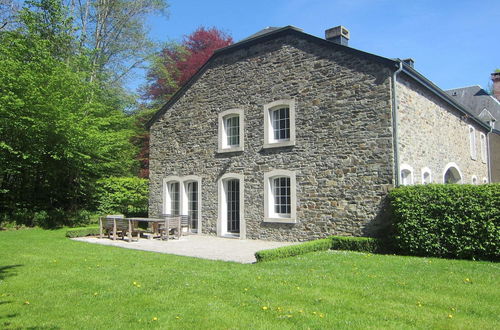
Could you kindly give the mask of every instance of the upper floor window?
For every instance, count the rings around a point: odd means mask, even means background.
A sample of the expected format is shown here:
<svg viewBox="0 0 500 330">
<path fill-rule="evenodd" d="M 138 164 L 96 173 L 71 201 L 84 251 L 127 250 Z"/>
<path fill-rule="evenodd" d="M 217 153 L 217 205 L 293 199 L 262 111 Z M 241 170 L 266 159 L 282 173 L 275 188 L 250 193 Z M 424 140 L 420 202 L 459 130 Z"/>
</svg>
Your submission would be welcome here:
<svg viewBox="0 0 500 330">
<path fill-rule="evenodd" d="M 275 170 L 264 174 L 264 181 L 265 190 L 264 192 L 265 206 L 265 222 L 275 222 L 296 223 L 296 183 L 295 172 L 283 170 Z"/>
<path fill-rule="evenodd" d="M 264 105 L 264 148 L 278 147 L 285 146 L 290 146 L 295 144 L 295 100 L 280 100 Z"/>
<path fill-rule="evenodd" d="M 470 152 L 470 155 L 473 160 L 475 160 L 477 159 L 476 140 L 475 129 L 471 126 L 469 124 L 468 128 L 469 132 Z"/>
<path fill-rule="evenodd" d="M 486 163 L 487 161 L 487 149 L 486 136 L 484 133 L 480 133 L 480 141 L 481 159 L 483 163 Z"/>
<path fill-rule="evenodd" d="M 218 152 L 228 152 L 243 151 L 244 145 L 244 111 L 241 109 L 232 109 L 219 113 L 219 122 L 218 145 Z"/>
</svg>

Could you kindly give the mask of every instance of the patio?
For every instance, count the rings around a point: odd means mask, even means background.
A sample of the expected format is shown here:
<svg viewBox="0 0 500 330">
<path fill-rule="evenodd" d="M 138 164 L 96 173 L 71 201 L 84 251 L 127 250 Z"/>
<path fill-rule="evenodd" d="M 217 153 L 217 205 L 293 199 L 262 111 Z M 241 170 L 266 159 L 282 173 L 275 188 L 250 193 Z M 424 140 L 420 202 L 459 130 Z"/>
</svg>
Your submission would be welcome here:
<svg viewBox="0 0 500 330">
<path fill-rule="evenodd" d="M 100 239 L 97 237 L 86 237 L 74 238 L 72 240 L 90 243 L 114 246 L 124 248 L 170 254 L 193 257 L 205 259 L 229 261 L 241 263 L 252 263 L 256 261 L 254 254 L 258 251 L 296 244 L 298 244 L 293 242 L 277 242 L 258 240 L 244 240 L 229 238 L 225 238 L 203 235 L 187 235 L 175 240 L 164 241 L 158 240 L 141 239 L 137 241 L 128 242 L 127 240 L 114 240 L 106 238 Z"/>
</svg>

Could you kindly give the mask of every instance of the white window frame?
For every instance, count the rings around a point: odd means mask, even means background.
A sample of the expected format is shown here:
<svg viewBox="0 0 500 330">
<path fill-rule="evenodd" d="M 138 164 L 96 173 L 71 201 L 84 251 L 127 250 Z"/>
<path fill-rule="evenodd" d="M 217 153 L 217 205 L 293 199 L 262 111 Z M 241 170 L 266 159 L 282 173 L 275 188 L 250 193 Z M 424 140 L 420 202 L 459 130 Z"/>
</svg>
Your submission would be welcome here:
<svg viewBox="0 0 500 330">
<path fill-rule="evenodd" d="M 485 134 L 481 132 L 480 135 L 480 143 L 481 161 L 484 163 L 488 162 L 487 161 L 487 145 L 486 136 Z"/>
<path fill-rule="evenodd" d="M 199 235 L 202 231 L 202 220 L 201 222 L 202 216 L 202 182 L 201 177 L 193 175 L 189 175 L 191 176 L 186 176 L 182 177 L 182 187 L 181 210 L 181 214 L 187 215 L 189 210 L 189 200 L 188 191 L 187 187 L 189 183 L 197 182 L 197 201 L 198 209 L 197 211 L 198 215 L 197 232 Z"/>
<path fill-rule="evenodd" d="M 432 179 L 432 173 L 429 167 L 425 167 L 421 169 L 421 180 L 422 184 L 429 184 L 433 182 Z M 428 173 L 429 175 L 429 182 L 426 183 L 425 180 L 425 174 Z"/>
<path fill-rule="evenodd" d="M 473 175 L 471 178 L 471 184 L 476 185 L 478 185 L 479 184 L 478 179 L 476 175 Z"/>
<path fill-rule="evenodd" d="M 400 182 L 402 186 L 411 185 L 415 184 L 414 183 L 414 171 L 412 167 L 407 164 L 402 164 L 400 167 L 400 174 L 399 172 L 400 178 Z M 410 173 L 410 177 L 409 175 L 410 181 L 408 184 L 403 184 L 403 171 L 409 171 Z"/>
<path fill-rule="evenodd" d="M 487 184 L 488 182 L 488 178 L 484 177 L 483 176 L 482 182 L 483 184 Z"/>
<path fill-rule="evenodd" d="M 244 109 L 230 109 L 219 113 L 218 118 L 218 151 L 219 153 L 244 151 Z M 239 146 L 228 146 L 227 142 L 226 119 L 234 116 L 238 116 L 239 120 Z"/>
<path fill-rule="evenodd" d="M 162 210 L 163 214 L 172 214 L 171 203 L 171 198 L 169 188 L 169 184 L 174 183 L 179 183 L 179 215 L 188 215 L 188 200 L 187 191 L 186 187 L 188 182 L 192 182 L 194 181 L 198 182 L 198 225 L 197 234 L 202 234 L 202 181 L 201 177 L 194 175 L 190 175 L 188 176 L 168 176 L 163 179 L 163 197 L 162 201 L 163 203 Z"/>
<path fill-rule="evenodd" d="M 471 159 L 476 160 L 477 160 L 477 155 L 476 138 L 475 129 L 473 126 L 469 125 L 468 126 L 469 139 L 470 147 L 470 155 Z"/>
<path fill-rule="evenodd" d="M 264 148 L 271 148 L 278 147 L 291 146 L 295 145 L 295 137 L 296 133 L 295 122 L 295 100 L 291 99 L 284 99 L 282 100 L 278 100 L 264 105 Z M 272 117 L 271 112 L 278 109 L 282 107 L 289 107 L 289 113 L 290 133 L 289 139 L 285 140 L 274 140 L 274 133 L 272 123 Z"/>
<path fill-rule="evenodd" d="M 463 175 L 460 169 L 456 163 L 452 162 L 449 162 L 445 167 L 442 173 L 442 182 L 444 185 L 445 181 L 445 176 L 447 171 L 452 167 L 454 167 L 458 172 L 460 176 L 460 180 L 458 183 L 458 184 L 462 184 L 463 182 Z"/>
<path fill-rule="evenodd" d="M 269 172 L 264 173 L 264 222 L 281 223 L 297 223 L 297 218 L 296 214 L 297 202 L 296 189 L 297 191 L 296 180 L 296 172 L 287 170 L 274 170 Z M 290 216 L 284 217 L 274 212 L 274 195 L 271 180 L 278 177 L 290 177 L 290 201 L 291 205 L 290 210 Z"/>
<path fill-rule="evenodd" d="M 240 222 L 240 226 L 239 239 L 246 239 L 246 227 L 244 203 L 244 175 L 235 173 L 227 173 L 219 178 L 218 183 L 218 208 L 217 231 L 217 236 L 233 236 L 233 233 L 228 233 L 227 228 L 227 209 L 226 190 L 225 181 L 234 179 L 239 180 L 239 185 L 240 189 L 239 194 L 239 204 Z"/>
</svg>

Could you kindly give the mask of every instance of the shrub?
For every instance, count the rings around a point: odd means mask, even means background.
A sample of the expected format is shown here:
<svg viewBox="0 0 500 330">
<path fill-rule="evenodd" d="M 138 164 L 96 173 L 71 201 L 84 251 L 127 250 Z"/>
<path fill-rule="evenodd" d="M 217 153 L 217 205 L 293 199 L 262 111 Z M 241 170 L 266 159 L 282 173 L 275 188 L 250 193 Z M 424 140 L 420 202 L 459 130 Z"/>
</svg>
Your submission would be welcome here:
<svg viewBox="0 0 500 330">
<path fill-rule="evenodd" d="M 102 179 L 97 182 L 96 191 L 98 210 L 101 214 L 124 214 L 127 216 L 147 216 L 148 210 L 148 195 L 149 193 L 148 180 L 132 177 L 112 177 L 110 178 Z"/>
<path fill-rule="evenodd" d="M 361 237 L 334 236 L 330 237 L 332 243 L 331 245 L 331 249 L 336 250 L 346 250 L 363 252 L 372 253 L 377 253 L 382 252 L 385 250 L 381 240 L 375 238 Z"/>
<path fill-rule="evenodd" d="M 273 249 L 258 251 L 255 254 L 257 262 L 266 261 L 284 258 L 294 256 L 300 255 L 311 252 L 329 250 L 331 247 L 331 238 L 326 238 L 307 242 L 295 245 L 286 246 Z"/>
<path fill-rule="evenodd" d="M 73 238 L 77 237 L 94 236 L 99 235 L 100 231 L 98 227 L 88 227 L 86 228 L 75 228 L 67 231 L 66 233 L 66 237 Z"/>
<path fill-rule="evenodd" d="M 500 184 L 476 185 L 427 185 L 396 188 L 389 193 L 389 199 L 393 221 L 393 231 L 390 238 L 398 253 L 422 256 L 432 256 L 454 258 L 498 260 L 500 256 Z"/>
</svg>

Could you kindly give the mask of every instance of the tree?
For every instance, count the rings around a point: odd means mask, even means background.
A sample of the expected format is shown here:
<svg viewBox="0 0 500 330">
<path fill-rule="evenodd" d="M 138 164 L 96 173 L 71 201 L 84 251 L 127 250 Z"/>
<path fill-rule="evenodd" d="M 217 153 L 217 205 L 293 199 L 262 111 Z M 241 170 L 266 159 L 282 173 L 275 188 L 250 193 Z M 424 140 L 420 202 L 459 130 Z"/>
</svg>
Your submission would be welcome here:
<svg viewBox="0 0 500 330">
<path fill-rule="evenodd" d="M 144 89 L 143 95 L 147 100 L 164 102 L 170 98 L 176 90 L 190 79 L 212 55 L 216 49 L 225 47 L 233 43 L 232 37 L 226 33 L 214 27 L 210 28 L 200 27 L 188 36 L 185 36 L 181 44 L 172 43 L 166 46 L 154 60 L 147 74 L 147 83 Z"/>
<path fill-rule="evenodd" d="M 140 151 L 136 158 L 140 164 L 140 169 L 139 176 L 146 179 L 149 175 L 149 134 L 144 128 L 145 123 L 149 120 L 157 108 L 162 105 L 184 84 L 201 68 L 217 49 L 230 45 L 233 41 L 231 36 L 220 30 L 214 27 L 210 28 L 200 27 L 191 34 L 184 37 L 183 43 L 171 43 L 165 46 L 156 58 L 153 59 L 147 75 L 147 83 L 143 90 L 143 97 L 147 100 L 151 102 L 148 106 L 143 106 L 141 110 L 137 112 L 136 117 L 137 132 L 133 140 L 134 144 L 139 147 Z"/>
<path fill-rule="evenodd" d="M 19 16 L 20 28 L 10 31 L 0 32 L 0 213 L 4 218 L 16 219 L 27 225 L 35 224 L 46 225 L 69 224 L 68 219 L 82 208 L 91 206 L 95 182 L 100 178 L 113 175 L 117 176 L 130 174 L 133 163 L 134 148 L 129 142 L 133 132 L 132 118 L 124 114 L 120 106 L 122 100 L 114 95 L 113 91 L 102 89 L 100 85 L 87 79 L 91 61 L 88 57 L 72 54 L 75 41 L 67 27 L 68 22 L 59 0 L 28 1 Z"/>
<path fill-rule="evenodd" d="M 147 30 L 144 23 L 149 14 L 166 14 L 168 6 L 166 0 L 65 0 L 78 28 L 78 36 L 81 47 L 89 52 L 91 59 L 92 67 L 90 81 L 96 80 L 98 75 L 100 80 L 107 80 L 111 82 L 116 82 L 128 75 L 132 70 L 142 65 L 155 51 L 155 44 L 147 37 Z"/>
</svg>

